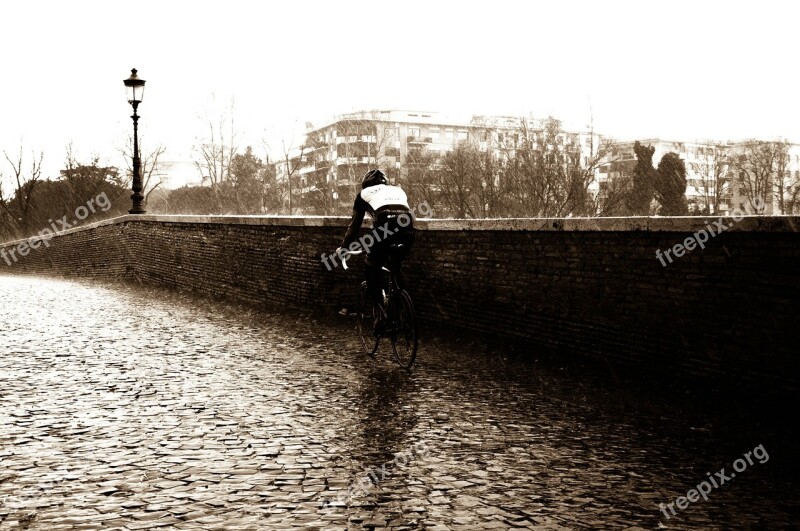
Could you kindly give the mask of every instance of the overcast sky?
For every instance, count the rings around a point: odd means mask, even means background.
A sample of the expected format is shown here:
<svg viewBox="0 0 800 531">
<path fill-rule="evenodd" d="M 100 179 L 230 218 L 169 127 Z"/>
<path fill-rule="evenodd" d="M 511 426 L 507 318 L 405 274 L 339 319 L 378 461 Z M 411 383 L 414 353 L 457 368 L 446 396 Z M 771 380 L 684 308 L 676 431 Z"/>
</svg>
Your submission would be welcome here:
<svg viewBox="0 0 800 531">
<path fill-rule="evenodd" d="M 596 131 L 628 139 L 657 136 L 683 140 L 787 137 L 800 143 L 798 8 L 796 3 L 764 1 L 742 3 L 673 1 L 656 3 L 596 1 L 544 2 L 504 1 L 459 3 L 407 0 L 400 2 L 323 1 L 111 2 L 14 0 L 0 4 L 0 149 L 13 153 L 20 148 L 44 150 L 47 175 L 56 176 L 69 141 L 83 160 L 95 153 L 111 164 L 122 164 L 117 153 L 132 129 L 122 81 L 134 66 L 147 82 L 140 123 L 144 132 L 144 150 L 159 142 L 168 148 L 167 159 L 191 160 L 193 144 L 205 133 L 202 117 L 234 99 L 236 121 L 242 144 L 260 145 L 262 137 L 279 150 L 281 135 L 289 142 L 292 130 L 339 113 L 376 108 L 413 109 L 463 114 L 554 115 L 576 128 L 588 125 L 592 112 Z"/>
</svg>

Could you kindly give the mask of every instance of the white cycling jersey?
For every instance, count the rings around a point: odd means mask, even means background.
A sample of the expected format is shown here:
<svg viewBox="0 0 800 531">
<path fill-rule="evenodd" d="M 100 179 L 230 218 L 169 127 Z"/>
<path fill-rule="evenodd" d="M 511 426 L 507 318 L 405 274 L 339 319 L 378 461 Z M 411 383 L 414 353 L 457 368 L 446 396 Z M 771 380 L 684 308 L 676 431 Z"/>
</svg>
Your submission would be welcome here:
<svg viewBox="0 0 800 531">
<path fill-rule="evenodd" d="M 406 193 L 400 188 L 396 186 L 386 185 L 381 184 L 379 185 L 371 186 L 361 191 L 359 195 L 362 200 L 368 205 L 368 209 L 372 215 L 381 208 L 390 206 L 402 207 L 410 211 Z"/>
</svg>

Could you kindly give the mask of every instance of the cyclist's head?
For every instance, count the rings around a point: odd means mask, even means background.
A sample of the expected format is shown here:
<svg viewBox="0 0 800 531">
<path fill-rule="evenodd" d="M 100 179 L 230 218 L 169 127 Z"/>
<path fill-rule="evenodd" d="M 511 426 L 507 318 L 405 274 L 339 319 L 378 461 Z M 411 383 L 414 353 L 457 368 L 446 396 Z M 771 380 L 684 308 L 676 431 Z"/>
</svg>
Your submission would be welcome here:
<svg viewBox="0 0 800 531">
<path fill-rule="evenodd" d="M 387 180 L 385 176 L 379 169 L 374 169 L 367 172 L 364 177 L 362 181 L 362 189 L 381 184 L 386 184 Z"/>
</svg>

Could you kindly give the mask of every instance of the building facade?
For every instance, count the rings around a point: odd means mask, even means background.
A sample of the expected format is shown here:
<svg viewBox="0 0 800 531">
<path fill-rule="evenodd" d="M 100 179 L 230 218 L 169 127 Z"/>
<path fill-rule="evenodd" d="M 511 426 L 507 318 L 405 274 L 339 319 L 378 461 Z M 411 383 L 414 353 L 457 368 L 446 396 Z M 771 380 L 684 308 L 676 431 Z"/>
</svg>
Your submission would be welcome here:
<svg viewBox="0 0 800 531">
<path fill-rule="evenodd" d="M 461 143 L 469 143 L 483 151 L 489 151 L 497 158 L 512 156 L 524 137 L 534 143 L 539 139 L 544 121 L 535 119 L 504 116 L 475 116 L 458 118 L 432 112 L 389 110 L 375 110 L 341 115 L 318 127 L 308 127 L 305 144 L 276 164 L 276 177 L 283 182 L 291 182 L 291 187 L 297 198 L 292 204 L 309 206 L 318 214 L 344 214 L 350 212 L 351 202 L 360 188 L 361 177 L 371 168 L 381 168 L 392 181 L 402 181 L 421 167 L 435 167 L 443 157 Z M 582 160 L 587 161 L 596 153 L 600 142 L 599 134 L 560 132 L 556 141 L 564 145 L 566 151 L 574 155 L 576 163 Z"/>
<path fill-rule="evenodd" d="M 597 199 L 625 174 L 630 178 L 635 164 L 634 141 L 620 141 L 602 137 L 593 132 L 548 131 L 554 120 L 500 116 L 476 116 L 456 118 L 433 112 L 386 110 L 375 110 L 340 115 L 316 128 L 308 123 L 304 146 L 292 150 L 274 163 L 278 182 L 287 190 L 284 202 L 291 212 L 348 215 L 363 175 L 371 168 L 381 168 L 392 182 L 403 182 L 412 175 L 426 174 L 421 170 L 440 168 L 445 156 L 460 144 L 467 143 L 483 152 L 490 152 L 498 162 L 497 180 L 503 179 L 504 165 L 524 149 L 546 153 L 556 152 L 565 164 L 592 172 L 594 179 L 588 185 L 588 193 Z M 676 153 L 684 162 L 687 173 L 686 197 L 690 214 L 726 214 L 745 205 L 755 195 L 762 197 L 766 214 L 795 213 L 800 207 L 800 145 L 783 142 L 748 142 L 684 141 L 649 138 L 637 142 L 654 147 L 653 164 L 655 168 L 666 153 Z"/>
</svg>

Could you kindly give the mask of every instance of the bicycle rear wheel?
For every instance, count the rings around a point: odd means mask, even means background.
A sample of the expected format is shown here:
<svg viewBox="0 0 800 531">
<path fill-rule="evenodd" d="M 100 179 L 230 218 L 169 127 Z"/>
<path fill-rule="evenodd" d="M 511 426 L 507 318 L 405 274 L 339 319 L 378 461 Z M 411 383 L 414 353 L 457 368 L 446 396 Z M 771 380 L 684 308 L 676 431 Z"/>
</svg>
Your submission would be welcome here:
<svg viewBox="0 0 800 531">
<path fill-rule="evenodd" d="M 375 308 L 369 295 L 366 282 L 362 282 L 359 293 L 359 302 L 357 318 L 357 324 L 362 346 L 367 355 L 374 357 L 378 348 L 379 338 L 374 336 L 373 329 L 375 318 L 374 312 Z"/>
<path fill-rule="evenodd" d="M 415 361 L 418 345 L 416 321 L 413 305 L 410 295 L 401 289 L 390 303 L 391 309 L 389 313 L 392 326 L 390 338 L 395 359 L 400 366 L 409 369 Z"/>
</svg>

